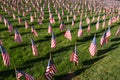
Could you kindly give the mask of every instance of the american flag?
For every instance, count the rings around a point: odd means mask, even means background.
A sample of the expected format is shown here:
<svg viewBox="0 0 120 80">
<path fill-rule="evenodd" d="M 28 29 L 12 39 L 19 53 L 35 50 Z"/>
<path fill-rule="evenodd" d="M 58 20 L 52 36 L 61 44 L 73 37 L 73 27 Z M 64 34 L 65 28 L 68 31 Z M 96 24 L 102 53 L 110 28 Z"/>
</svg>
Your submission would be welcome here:
<svg viewBox="0 0 120 80">
<path fill-rule="evenodd" d="M 35 35 L 34 36 L 38 37 L 38 34 L 33 25 L 31 28 L 31 32 Z"/>
<path fill-rule="evenodd" d="M 26 30 L 29 26 L 28 22 L 25 20 L 25 28 Z"/>
<path fill-rule="evenodd" d="M 8 31 L 11 32 L 13 31 L 13 27 L 11 23 L 8 21 Z"/>
<path fill-rule="evenodd" d="M 96 24 L 96 30 L 99 30 L 99 19 L 98 22 Z"/>
<path fill-rule="evenodd" d="M 112 18 L 111 16 L 108 22 L 109 27 L 110 26 L 112 22 Z"/>
<path fill-rule="evenodd" d="M 21 77 L 25 76 L 25 73 L 21 71 L 17 70 L 16 71 L 16 76 L 17 80 L 20 80 Z"/>
<path fill-rule="evenodd" d="M 83 35 L 82 26 L 79 26 L 78 34 L 78 38 L 79 37 Z"/>
<path fill-rule="evenodd" d="M 94 37 L 91 44 L 90 43 L 89 51 L 92 57 L 93 56 L 94 56 L 97 51 L 96 39 L 95 35 Z"/>
<path fill-rule="evenodd" d="M 111 36 L 110 26 L 109 28 L 108 26 L 108 29 L 106 33 L 106 36 L 107 38 Z"/>
<path fill-rule="evenodd" d="M 87 30 L 88 33 L 90 33 L 90 25 L 89 23 Z"/>
<path fill-rule="evenodd" d="M 7 26 L 8 21 L 5 17 L 4 20 L 4 25 Z"/>
<path fill-rule="evenodd" d="M 52 33 L 51 44 L 51 48 L 56 48 L 56 39 L 53 31 Z"/>
<path fill-rule="evenodd" d="M 105 26 L 105 21 L 106 21 L 105 19 L 102 25 L 103 29 Z"/>
<path fill-rule="evenodd" d="M 0 40 L 0 47 L 2 44 L 2 40 Z"/>
<path fill-rule="evenodd" d="M 0 14 L 0 23 L 2 20 L 2 16 Z"/>
<path fill-rule="evenodd" d="M 90 24 L 90 20 L 88 16 L 86 19 L 87 24 Z"/>
<path fill-rule="evenodd" d="M 21 24 L 22 24 L 22 18 L 21 20 L 20 16 L 18 16 L 18 23 Z"/>
<path fill-rule="evenodd" d="M 50 22 L 48 28 L 48 33 L 52 33 L 52 27 Z"/>
<path fill-rule="evenodd" d="M 69 28 L 68 28 L 64 35 L 64 37 L 65 37 L 70 40 L 72 39 L 71 33 Z"/>
<path fill-rule="evenodd" d="M 47 80 L 52 80 L 52 78 L 57 71 L 57 69 L 54 63 L 53 58 L 50 57 L 49 62 L 48 60 L 48 64 L 45 74 L 45 76 Z"/>
<path fill-rule="evenodd" d="M 18 33 L 18 29 L 15 29 L 15 31 L 14 40 L 19 43 L 23 42 L 22 41 L 22 38 L 19 32 Z"/>
<path fill-rule="evenodd" d="M 33 18 L 32 14 L 30 14 L 30 22 L 33 22 L 34 20 L 34 16 Z"/>
<path fill-rule="evenodd" d="M 120 33 L 120 28 L 117 29 L 119 30 L 117 30 L 115 35 L 118 36 Z"/>
<path fill-rule="evenodd" d="M 32 49 L 34 57 L 35 56 L 39 55 L 38 54 L 37 48 L 35 44 L 33 39 L 31 38 Z"/>
<path fill-rule="evenodd" d="M 25 73 L 25 76 L 26 80 L 34 80 L 34 78 L 30 75 Z"/>
<path fill-rule="evenodd" d="M 34 78 L 30 75 L 22 71 L 20 71 L 16 70 L 16 76 L 17 80 L 20 80 L 21 77 L 25 77 L 26 80 L 34 80 Z"/>
<path fill-rule="evenodd" d="M 61 31 L 65 29 L 64 21 L 62 21 L 60 25 L 60 29 Z"/>
<path fill-rule="evenodd" d="M 75 48 L 72 53 L 70 57 L 70 62 L 75 62 L 76 65 L 78 65 L 78 57 L 77 52 L 76 45 L 75 43 Z"/>
<path fill-rule="evenodd" d="M 0 45 L 2 55 L 3 61 L 5 66 L 10 66 L 10 56 L 9 55 L 3 47 L 4 46 Z"/>
<path fill-rule="evenodd" d="M 105 44 L 106 44 L 106 30 L 100 40 L 100 42 L 101 46 Z"/>
<path fill-rule="evenodd" d="M 16 17 L 14 13 L 11 15 L 13 15 L 13 19 L 16 19 Z"/>
<path fill-rule="evenodd" d="M 72 19 L 72 26 L 74 26 L 74 19 Z"/>
</svg>

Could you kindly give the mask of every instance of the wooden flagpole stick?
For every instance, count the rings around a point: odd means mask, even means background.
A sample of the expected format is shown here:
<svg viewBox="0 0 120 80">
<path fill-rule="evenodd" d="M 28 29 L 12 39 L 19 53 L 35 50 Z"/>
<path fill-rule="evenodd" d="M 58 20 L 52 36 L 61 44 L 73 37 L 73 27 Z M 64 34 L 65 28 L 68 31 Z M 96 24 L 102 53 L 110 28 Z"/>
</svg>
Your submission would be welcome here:
<svg viewBox="0 0 120 80">
<path fill-rule="evenodd" d="M 17 77 L 17 71 L 15 65 L 14 67 L 16 78 L 18 80 Z"/>
</svg>

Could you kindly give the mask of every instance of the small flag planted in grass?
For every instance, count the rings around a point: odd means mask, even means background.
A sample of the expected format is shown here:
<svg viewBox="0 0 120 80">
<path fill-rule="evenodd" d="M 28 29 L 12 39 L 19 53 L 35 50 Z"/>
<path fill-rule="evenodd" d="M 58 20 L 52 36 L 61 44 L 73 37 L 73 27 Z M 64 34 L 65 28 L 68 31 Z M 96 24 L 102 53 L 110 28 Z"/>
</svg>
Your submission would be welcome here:
<svg viewBox="0 0 120 80">
<path fill-rule="evenodd" d="M 18 43 L 21 43 L 22 42 L 22 38 L 19 32 L 18 31 L 17 27 L 15 30 L 14 40 Z"/>
<path fill-rule="evenodd" d="M 117 30 L 115 35 L 118 36 L 120 35 L 120 28 L 117 29 L 119 30 Z"/>
<path fill-rule="evenodd" d="M 110 27 L 108 27 L 108 30 L 106 32 L 106 40 L 108 44 L 108 40 L 111 35 Z"/>
<path fill-rule="evenodd" d="M 38 37 L 38 34 L 33 25 L 31 28 L 31 32 L 33 33 L 35 37 Z"/>
<path fill-rule="evenodd" d="M 60 29 L 62 32 L 65 28 L 64 21 L 62 21 L 60 25 Z"/>
<path fill-rule="evenodd" d="M 81 37 L 83 35 L 82 26 L 80 24 L 78 32 L 78 37 Z"/>
<path fill-rule="evenodd" d="M 20 80 L 21 77 L 25 77 L 26 80 L 34 80 L 34 78 L 30 75 L 22 71 L 18 70 L 15 69 L 16 79 L 19 80 Z"/>
<path fill-rule="evenodd" d="M 72 19 L 72 26 L 74 26 L 74 19 Z"/>
<path fill-rule="evenodd" d="M 2 54 L 2 58 L 5 66 L 10 66 L 10 56 L 9 55 L 3 47 L 4 46 L 0 45 L 1 52 Z"/>
<path fill-rule="evenodd" d="M 54 33 L 55 32 L 52 32 L 51 44 L 51 48 L 56 48 L 56 43 L 57 45 L 56 41 L 56 39 Z"/>
<path fill-rule="evenodd" d="M 90 43 L 89 51 L 92 57 L 93 56 L 94 56 L 97 51 L 97 47 L 96 40 L 96 36 L 94 36 L 94 37 L 91 44 Z"/>
<path fill-rule="evenodd" d="M 52 27 L 50 22 L 48 28 L 48 33 L 52 33 Z"/>
<path fill-rule="evenodd" d="M 72 39 L 71 32 L 69 28 L 68 28 L 65 33 L 64 36 L 65 37 L 70 40 Z"/>
<path fill-rule="evenodd" d="M 75 62 L 75 65 L 78 65 L 78 58 L 77 51 L 76 44 L 75 42 L 75 47 L 70 57 L 70 62 Z"/>
<path fill-rule="evenodd" d="M 21 20 L 20 16 L 18 16 L 18 23 L 21 24 L 22 24 L 22 18 Z"/>
<path fill-rule="evenodd" d="M 29 26 L 28 22 L 25 20 L 25 28 L 26 30 Z"/>
<path fill-rule="evenodd" d="M 13 31 L 13 27 L 11 23 L 8 21 L 8 31 L 11 32 Z"/>
<path fill-rule="evenodd" d="M 35 44 L 33 39 L 31 38 L 32 50 L 34 56 L 37 56 L 38 54 L 37 48 Z"/>
<path fill-rule="evenodd" d="M 106 44 L 106 30 L 100 40 L 100 44 L 101 46 L 105 44 Z"/>
<path fill-rule="evenodd" d="M 45 74 L 46 79 L 48 80 L 52 80 L 52 78 L 57 71 L 57 69 L 55 65 L 52 57 L 50 55 L 50 58 L 48 62 L 47 68 Z"/>
</svg>

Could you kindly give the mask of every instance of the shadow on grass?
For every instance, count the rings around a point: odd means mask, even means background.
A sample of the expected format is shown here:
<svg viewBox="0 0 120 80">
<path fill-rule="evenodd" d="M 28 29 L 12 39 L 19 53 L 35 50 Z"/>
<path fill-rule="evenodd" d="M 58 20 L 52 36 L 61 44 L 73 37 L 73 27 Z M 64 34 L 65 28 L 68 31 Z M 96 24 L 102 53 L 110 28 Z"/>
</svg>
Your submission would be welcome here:
<svg viewBox="0 0 120 80">
<path fill-rule="evenodd" d="M 28 45 L 30 44 L 24 43 L 20 43 L 22 44 L 18 44 L 14 46 L 11 46 L 10 49 L 15 49 L 19 47 L 23 47 Z"/>
<path fill-rule="evenodd" d="M 30 64 L 34 64 L 38 62 L 43 61 L 47 59 L 49 59 L 49 54 L 52 53 L 53 55 L 54 57 L 54 55 L 59 53 L 60 54 L 62 52 L 67 51 L 72 47 L 75 45 L 69 45 L 65 47 L 63 47 L 54 51 L 51 51 L 45 54 L 44 56 L 36 58 L 37 59 L 32 59 L 25 62 L 23 65 L 26 65 L 32 63 Z M 79 45 L 78 43 L 77 45 Z"/>
<path fill-rule="evenodd" d="M 118 37 L 110 40 L 115 42 L 116 41 L 120 41 L 120 38 Z"/>
<path fill-rule="evenodd" d="M 13 76 L 15 80 L 16 78 L 15 72 L 14 68 L 10 69 L 7 68 L 7 70 L 1 71 L 0 72 L 0 80 L 4 80 L 8 78 L 9 76 Z M 25 69 L 33 67 L 33 65 L 24 65 L 21 67 L 16 67 L 17 71 L 18 70 L 24 71 Z"/>
<path fill-rule="evenodd" d="M 79 75 L 87 69 L 90 67 L 86 67 L 86 68 L 79 69 L 73 72 L 61 75 L 55 76 L 54 77 L 55 80 L 72 80 L 72 78 L 78 75 Z"/>
<path fill-rule="evenodd" d="M 55 80 L 73 80 L 71 79 L 79 75 L 89 68 L 90 68 L 90 66 L 101 59 L 105 57 L 106 56 L 100 56 L 102 57 L 98 57 L 88 60 L 84 61 L 83 64 L 84 65 L 90 65 L 88 67 L 84 67 L 75 71 L 74 72 L 61 75 L 55 76 L 55 78 L 54 76 Z"/>
<path fill-rule="evenodd" d="M 8 30 L 7 26 L 6 28 L 2 28 L 1 27 L 0 32 Z"/>
<path fill-rule="evenodd" d="M 109 48 L 100 50 L 98 50 L 97 56 L 103 55 L 110 51 L 114 50 L 114 49 L 118 48 L 117 44 L 118 46 L 120 43 L 114 43 L 116 44 L 112 44 Z"/>
</svg>

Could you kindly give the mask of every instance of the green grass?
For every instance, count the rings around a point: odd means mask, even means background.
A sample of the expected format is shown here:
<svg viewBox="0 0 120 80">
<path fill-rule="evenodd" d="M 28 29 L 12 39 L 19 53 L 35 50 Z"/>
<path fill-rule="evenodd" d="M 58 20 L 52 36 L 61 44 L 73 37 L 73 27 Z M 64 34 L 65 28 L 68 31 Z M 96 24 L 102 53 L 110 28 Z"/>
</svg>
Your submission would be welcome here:
<svg viewBox="0 0 120 80">
<path fill-rule="evenodd" d="M 37 24 L 37 19 L 32 23 L 29 22 L 29 24 L 34 26 L 38 33 L 39 37 L 35 38 L 31 31 L 30 27 L 27 29 L 24 28 L 24 22 L 22 25 L 18 24 L 17 18 L 13 20 L 11 15 L 9 15 L 1 10 L 0 11 L 0 15 L 2 15 L 10 21 L 14 28 L 16 28 L 17 27 L 22 37 L 23 41 L 20 45 L 14 41 L 14 32 L 11 34 L 8 32 L 7 27 L 4 26 L 4 21 L 0 22 L 0 38 L 2 41 L 5 48 L 10 55 L 11 65 L 10 67 L 5 67 L 3 64 L 2 57 L 0 57 L 0 66 L 1 64 L 0 71 L 0 80 L 16 80 L 14 69 L 14 66 L 18 69 L 22 70 L 31 75 L 34 76 L 35 80 L 45 80 L 44 75 L 49 57 L 50 52 L 51 53 L 56 65 L 58 69 L 58 73 L 54 76 L 54 80 L 119 80 L 120 74 L 120 64 L 119 66 L 120 60 L 119 61 L 120 56 L 119 54 L 120 48 L 119 50 L 120 44 L 120 37 L 115 37 L 115 33 L 119 26 L 120 22 L 119 20 L 117 23 L 112 24 L 111 31 L 112 35 L 110 38 L 109 43 L 103 47 L 103 50 L 100 46 L 100 39 L 104 31 L 101 26 L 102 24 L 102 16 L 101 19 L 100 28 L 97 32 L 95 28 L 96 22 L 91 23 L 91 31 L 90 35 L 88 35 L 87 30 L 87 26 L 84 15 L 83 18 L 83 37 L 78 38 L 77 35 L 78 29 L 79 27 L 80 15 L 77 15 L 77 19 L 75 21 L 75 26 L 73 27 L 71 26 L 72 18 L 72 16 L 69 21 L 68 23 L 66 20 L 66 14 L 64 18 L 64 19 L 66 27 L 68 27 L 69 25 L 72 35 L 72 41 L 68 41 L 64 36 L 65 31 L 60 32 L 59 28 L 60 22 L 57 21 L 58 19 L 56 14 L 55 13 L 54 8 L 52 12 L 55 18 L 56 22 L 56 23 L 51 25 L 56 36 L 57 43 L 57 47 L 55 49 L 51 49 L 50 46 L 51 38 L 51 34 L 48 34 L 47 32 L 49 20 L 48 21 L 49 17 L 47 9 L 45 9 L 45 18 L 42 25 Z M 98 52 L 95 57 L 91 58 L 88 49 L 93 38 L 95 33 L 97 34 L 97 42 Z M 77 42 L 77 48 L 79 59 L 79 64 L 78 66 L 74 66 L 74 64 L 69 61 L 70 53 L 71 55 L 73 48 L 74 50 L 74 44 L 76 40 Z M 37 57 L 34 57 L 32 54 L 30 39 L 30 37 L 33 37 L 37 46 L 38 52 L 39 53 Z M 29 13 L 26 17 L 22 17 L 22 13 L 21 15 L 21 16 L 23 20 L 23 23 L 25 18 L 28 22 L 29 20 Z M 107 18 L 106 27 L 108 26 L 107 23 L 109 18 Z M 93 14 L 95 17 L 97 20 L 97 15 Z M 92 20 L 92 15 L 88 14 L 91 18 Z M 67 14 L 67 12 L 64 13 Z M 102 13 L 101 16 L 103 15 Z"/>
</svg>

